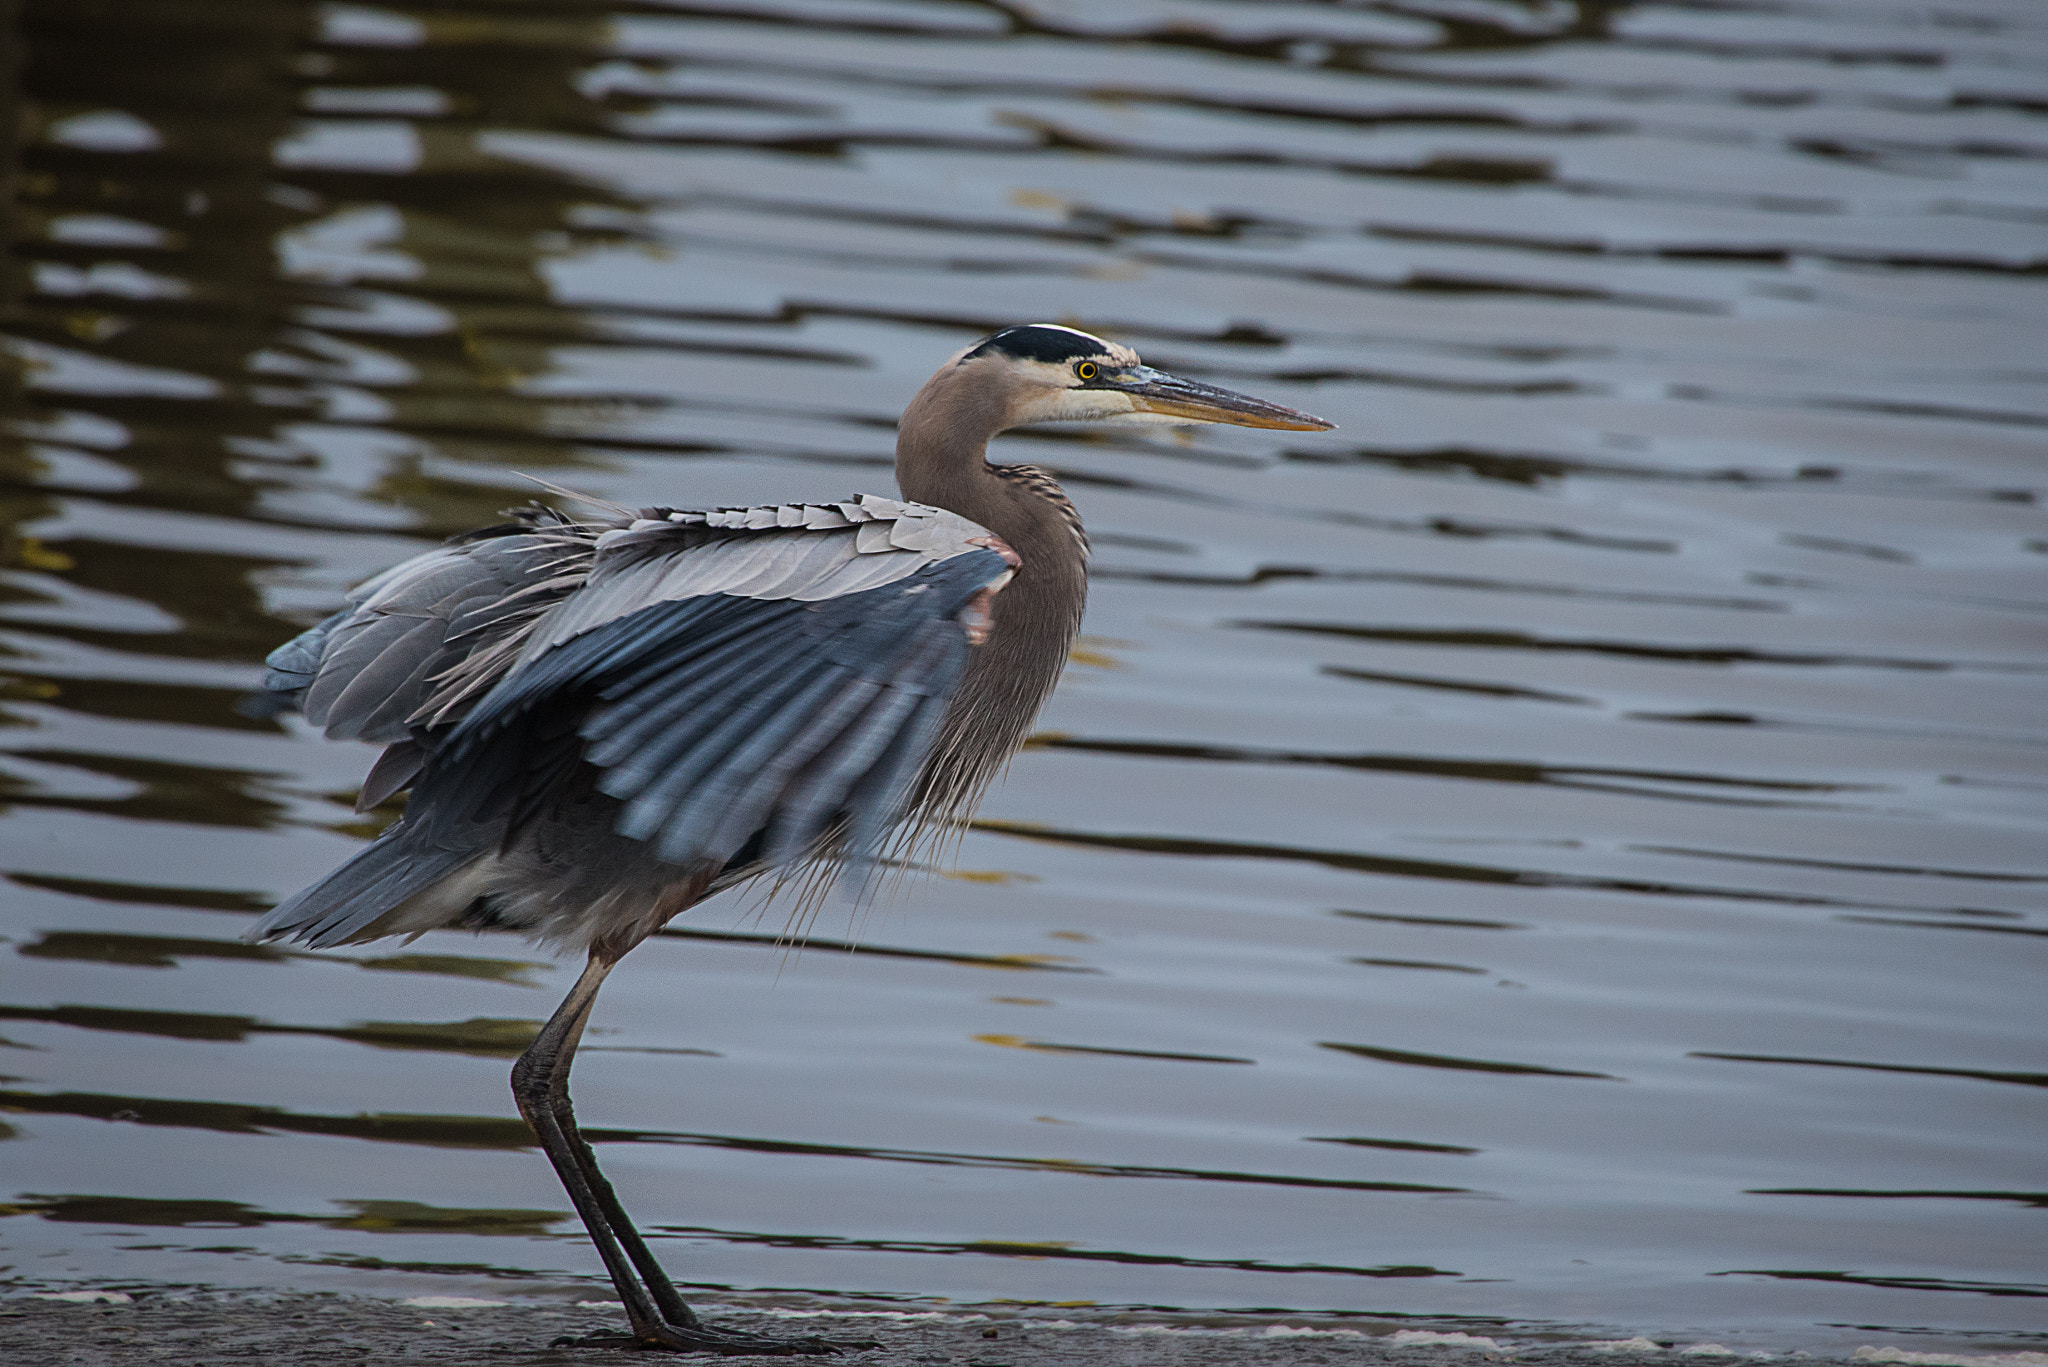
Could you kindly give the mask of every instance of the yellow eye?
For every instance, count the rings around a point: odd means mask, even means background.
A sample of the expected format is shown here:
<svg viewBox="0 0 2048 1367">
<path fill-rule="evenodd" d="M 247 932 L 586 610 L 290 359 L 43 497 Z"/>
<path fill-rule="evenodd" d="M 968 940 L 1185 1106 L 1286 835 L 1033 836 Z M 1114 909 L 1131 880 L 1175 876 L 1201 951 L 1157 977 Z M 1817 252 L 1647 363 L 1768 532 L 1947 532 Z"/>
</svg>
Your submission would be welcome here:
<svg viewBox="0 0 2048 1367">
<path fill-rule="evenodd" d="M 1098 373 L 1098 367 L 1094 362 L 1084 361 L 1076 365 L 1075 372 L 1078 378 L 1084 381 L 1092 380 Z"/>
</svg>

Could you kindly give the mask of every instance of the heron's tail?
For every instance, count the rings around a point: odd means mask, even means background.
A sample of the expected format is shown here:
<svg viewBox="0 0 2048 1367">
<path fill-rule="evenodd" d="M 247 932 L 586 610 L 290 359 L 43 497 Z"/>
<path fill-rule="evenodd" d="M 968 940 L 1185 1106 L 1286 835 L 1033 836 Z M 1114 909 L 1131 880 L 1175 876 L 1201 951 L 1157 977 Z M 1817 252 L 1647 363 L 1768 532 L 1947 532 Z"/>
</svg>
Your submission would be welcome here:
<svg viewBox="0 0 2048 1367">
<path fill-rule="evenodd" d="M 471 851 L 437 848 L 420 839 L 402 821 L 331 874 L 273 908 L 245 938 L 255 942 L 289 938 L 319 948 L 425 930 L 457 922 L 478 893 L 494 858 Z"/>
</svg>

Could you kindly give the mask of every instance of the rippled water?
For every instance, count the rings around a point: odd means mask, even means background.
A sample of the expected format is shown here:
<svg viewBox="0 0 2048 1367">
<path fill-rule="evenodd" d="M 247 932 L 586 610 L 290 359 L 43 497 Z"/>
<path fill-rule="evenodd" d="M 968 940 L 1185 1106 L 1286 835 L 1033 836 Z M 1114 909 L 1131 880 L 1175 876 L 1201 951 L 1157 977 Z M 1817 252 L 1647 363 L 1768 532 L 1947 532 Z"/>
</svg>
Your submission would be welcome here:
<svg viewBox="0 0 2048 1367">
<path fill-rule="evenodd" d="M 1753 1345 L 2041 1346 L 2044 1093 L 2044 437 L 2048 437 L 2048 13 L 2034 0 L 1387 0 L 1358 4 L 1185 0 L 547 0 L 366 6 L 274 0 L 26 0 L 3 128 L 19 123 L 7 500 L 4 906 L 0 952 L 0 1258 L 20 1284 L 208 1282 L 363 1290 L 552 1287 L 598 1266 L 510 1105 L 505 1068 L 570 976 L 514 940 L 447 935 L 319 955 L 239 943 L 252 915 L 372 834 L 347 808 L 367 753 L 235 711 L 266 651 L 370 571 L 529 496 L 521 470 L 630 504 L 704 505 L 887 490 L 894 413 L 948 352 L 1002 323 L 1064 319 L 1131 342 L 1153 362 L 1331 416 L 1339 433 L 1018 434 L 1006 453 L 1060 470 L 1100 548 L 1084 649 L 955 871 L 858 918 L 829 907 L 807 952 L 778 948 L 779 913 L 721 899 L 634 955 L 606 991 L 578 1078 L 583 1113 L 624 1193 L 686 1283 L 932 1298 L 1374 1313 L 1533 1332 L 1658 1329 Z"/>
</svg>

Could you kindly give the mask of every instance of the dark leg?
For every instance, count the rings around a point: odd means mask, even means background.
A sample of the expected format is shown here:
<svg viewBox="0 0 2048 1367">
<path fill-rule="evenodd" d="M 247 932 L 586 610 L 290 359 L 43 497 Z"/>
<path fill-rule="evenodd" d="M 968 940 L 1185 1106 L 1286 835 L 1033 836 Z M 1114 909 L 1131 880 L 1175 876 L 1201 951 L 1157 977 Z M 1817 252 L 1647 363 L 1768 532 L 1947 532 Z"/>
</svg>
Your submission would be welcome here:
<svg viewBox="0 0 2048 1367">
<path fill-rule="evenodd" d="M 626 1307 L 635 1340 L 643 1345 L 732 1356 L 786 1356 L 836 1353 L 839 1349 L 877 1346 L 809 1338 L 783 1340 L 704 1327 L 676 1290 L 626 1214 L 577 1127 L 567 1088 L 573 1058 L 598 990 L 617 960 L 593 954 L 580 978 L 512 1070 L 512 1087 L 516 1102 L 575 1205 Z"/>
</svg>

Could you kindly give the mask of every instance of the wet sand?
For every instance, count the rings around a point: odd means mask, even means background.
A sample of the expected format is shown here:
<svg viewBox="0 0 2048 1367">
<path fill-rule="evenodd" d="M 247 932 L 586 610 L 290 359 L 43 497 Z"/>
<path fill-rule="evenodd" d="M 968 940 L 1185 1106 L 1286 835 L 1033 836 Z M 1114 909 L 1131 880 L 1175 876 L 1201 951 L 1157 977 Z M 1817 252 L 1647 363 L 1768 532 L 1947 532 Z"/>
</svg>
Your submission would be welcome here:
<svg viewBox="0 0 2048 1367">
<path fill-rule="evenodd" d="M 617 1345 L 575 1340 L 619 1333 L 624 1319 L 615 1308 L 585 1303 L 438 1303 L 462 1298 L 430 1297 L 400 1301 L 313 1295 L 264 1295 L 164 1292 L 111 1303 L 18 1298 L 0 1302 L 0 1361 L 12 1367 L 124 1367 L 143 1363 L 203 1367 L 244 1360 L 274 1367 L 405 1364 L 601 1364 L 644 1360 Z M 1405 1367 L 1518 1361 L 1553 1367 L 1613 1367 L 1672 1359 L 1704 1363 L 1732 1359 L 1796 1359 L 1804 1366 L 1913 1360 L 1905 1355 L 1863 1349 L 1851 1356 L 1738 1352 L 1677 1337 L 1587 1345 L 1371 1327 L 1360 1329 L 1304 1317 L 1118 1316 L 1076 1320 L 1069 1313 L 883 1312 L 851 1307 L 766 1311 L 712 1305 L 705 1318 L 722 1325 L 781 1335 L 811 1334 L 837 1341 L 873 1340 L 878 1348 L 848 1351 L 840 1361 L 863 1364 L 962 1364 L 966 1367 L 1200 1367 L 1207 1364 L 1401 1364 Z M 1984 1367 L 2035 1367 L 2048 1353 L 1977 1357 Z"/>
</svg>

